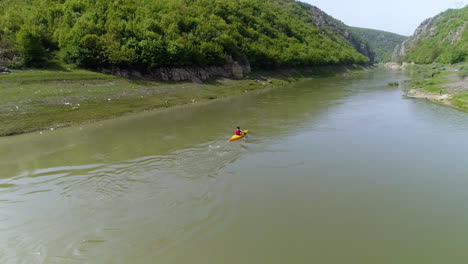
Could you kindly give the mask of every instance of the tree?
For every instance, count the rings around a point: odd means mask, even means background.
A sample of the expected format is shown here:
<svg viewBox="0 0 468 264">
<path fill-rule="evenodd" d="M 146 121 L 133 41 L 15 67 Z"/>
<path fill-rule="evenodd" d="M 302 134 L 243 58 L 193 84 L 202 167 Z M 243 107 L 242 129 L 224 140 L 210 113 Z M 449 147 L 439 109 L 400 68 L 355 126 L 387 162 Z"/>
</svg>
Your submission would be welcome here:
<svg viewBox="0 0 468 264">
<path fill-rule="evenodd" d="M 46 41 L 43 34 L 39 28 L 32 26 L 23 26 L 17 34 L 17 48 L 26 66 L 30 66 L 39 67 L 44 66 L 47 62 L 50 56 L 49 50 L 45 48 L 44 44 Z"/>
</svg>

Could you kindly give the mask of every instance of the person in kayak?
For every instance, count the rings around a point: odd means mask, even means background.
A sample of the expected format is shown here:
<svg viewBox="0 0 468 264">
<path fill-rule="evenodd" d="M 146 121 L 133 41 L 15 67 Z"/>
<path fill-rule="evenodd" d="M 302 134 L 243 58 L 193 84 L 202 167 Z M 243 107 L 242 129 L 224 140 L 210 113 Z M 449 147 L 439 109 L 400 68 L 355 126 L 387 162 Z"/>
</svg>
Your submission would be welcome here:
<svg viewBox="0 0 468 264">
<path fill-rule="evenodd" d="M 243 135 L 243 131 L 239 128 L 241 127 L 237 127 L 237 130 L 235 131 L 235 135 Z"/>
</svg>

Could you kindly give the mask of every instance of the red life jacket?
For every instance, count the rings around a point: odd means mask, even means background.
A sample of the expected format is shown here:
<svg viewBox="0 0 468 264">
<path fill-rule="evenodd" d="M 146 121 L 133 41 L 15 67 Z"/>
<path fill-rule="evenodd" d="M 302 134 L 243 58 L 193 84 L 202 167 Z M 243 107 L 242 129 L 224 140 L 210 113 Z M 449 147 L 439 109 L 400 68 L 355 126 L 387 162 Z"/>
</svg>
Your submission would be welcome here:
<svg viewBox="0 0 468 264">
<path fill-rule="evenodd" d="M 238 135 L 242 135 L 242 131 L 239 129 L 237 130 L 236 130 L 235 134 Z"/>
</svg>

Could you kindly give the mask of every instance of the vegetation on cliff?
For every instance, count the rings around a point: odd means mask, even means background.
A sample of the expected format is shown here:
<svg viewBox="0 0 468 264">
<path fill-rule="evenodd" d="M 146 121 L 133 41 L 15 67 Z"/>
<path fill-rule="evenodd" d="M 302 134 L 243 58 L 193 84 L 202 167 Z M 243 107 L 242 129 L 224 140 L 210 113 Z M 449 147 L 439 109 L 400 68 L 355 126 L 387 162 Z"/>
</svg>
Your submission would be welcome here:
<svg viewBox="0 0 468 264">
<path fill-rule="evenodd" d="M 425 20 L 416 30 L 413 36 L 403 43 L 395 50 L 394 61 L 403 61 L 419 63 L 454 63 L 463 62 L 468 60 L 468 5 L 463 8 L 459 9 L 450 9 L 432 18 Z"/>
<path fill-rule="evenodd" d="M 357 39 L 350 38 L 346 28 L 316 8 L 293 0 L 235 0 L 231 1 L 219 0 L 119 0 L 115 1 L 101 0 L 1 0 L 0 5 L 0 63 L 42 67 L 51 61 L 57 60 L 89 68 L 117 66 L 147 69 L 169 66 L 200 66 L 225 64 L 228 56 L 240 62 L 249 62 L 253 67 L 264 68 L 283 66 L 327 65 L 367 63 L 370 59 L 356 50 L 366 45 Z M 320 18 L 312 16 L 319 11 Z"/>
<path fill-rule="evenodd" d="M 370 47 L 375 54 L 375 62 L 378 63 L 391 62 L 393 52 L 396 46 L 402 43 L 407 37 L 393 33 L 378 30 L 363 28 L 351 27 L 351 31 L 353 32 L 361 38 L 368 42 Z"/>
</svg>

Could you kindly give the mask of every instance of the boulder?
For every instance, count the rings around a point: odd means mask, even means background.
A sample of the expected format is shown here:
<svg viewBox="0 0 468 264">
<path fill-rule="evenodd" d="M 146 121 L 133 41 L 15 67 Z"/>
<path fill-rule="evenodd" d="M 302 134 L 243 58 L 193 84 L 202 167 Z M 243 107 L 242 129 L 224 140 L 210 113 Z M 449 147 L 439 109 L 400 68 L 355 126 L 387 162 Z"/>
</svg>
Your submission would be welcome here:
<svg viewBox="0 0 468 264">
<path fill-rule="evenodd" d="M 5 73 L 3 74 L 11 73 L 11 72 L 8 68 L 1 66 L 0 67 L 0 73 Z"/>
<path fill-rule="evenodd" d="M 243 69 L 239 63 L 235 62 L 236 63 L 232 64 L 232 76 L 235 78 L 239 78 L 237 79 L 243 78 L 244 74 L 244 73 Z"/>
</svg>

